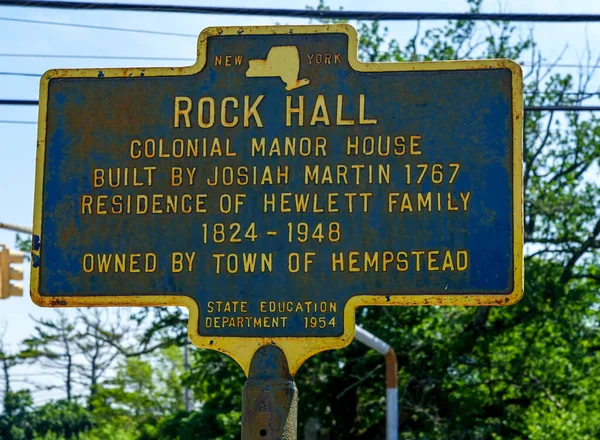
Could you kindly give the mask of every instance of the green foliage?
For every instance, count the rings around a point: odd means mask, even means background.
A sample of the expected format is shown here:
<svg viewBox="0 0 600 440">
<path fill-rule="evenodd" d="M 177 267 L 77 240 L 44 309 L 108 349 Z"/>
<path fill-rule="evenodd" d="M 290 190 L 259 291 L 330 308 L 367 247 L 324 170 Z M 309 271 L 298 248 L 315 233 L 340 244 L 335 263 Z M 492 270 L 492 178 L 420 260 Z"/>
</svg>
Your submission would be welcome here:
<svg viewBox="0 0 600 440">
<path fill-rule="evenodd" d="M 45 436 L 52 434 L 58 438 L 71 439 L 78 438 L 81 434 L 90 430 L 92 426 L 92 418 L 90 413 L 82 406 L 76 402 L 64 400 L 59 400 L 54 402 L 50 402 L 37 409 L 32 416 L 32 425 L 35 431 L 38 435 Z"/>
<path fill-rule="evenodd" d="M 216 352 L 208 350 L 195 350 L 194 355 L 194 362 L 186 381 L 193 390 L 195 398 L 203 403 L 198 415 L 194 420 L 202 423 L 202 429 L 207 438 L 213 438 L 221 440 L 240 438 L 241 403 L 241 390 L 245 381 L 245 377 L 242 370 L 233 360 Z"/>
<path fill-rule="evenodd" d="M 191 432 L 199 427 L 189 421 L 198 419 L 198 413 L 187 414 L 183 410 L 183 358 L 180 347 L 170 347 L 142 357 L 125 358 L 118 364 L 114 377 L 104 381 L 90 397 L 90 410 L 75 400 L 60 400 L 47 403 L 36 408 L 28 391 L 5 394 L 4 412 L 0 417 L 0 438 L 8 440 L 67 440 L 71 439 L 88 440 L 139 440 L 178 439 L 176 432 Z M 218 415 L 219 424 L 223 425 L 222 432 L 228 432 L 227 416 Z M 214 410 L 202 422 L 213 418 Z M 188 431 L 183 427 L 187 423 L 189 427 Z M 190 436 L 185 436 L 181 439 L 194 438 Z"/>
<path fill-rule="evenodd" d="M 27 236 L 23 237 L 19 234 L 16 235 L 15 243 L 16 249 L 21 250 L 19 251 L 25 252 L 25 258 L 28 259 L 31 252 L 32 244 L 32 240 L 31 236 Z"/>
<path fill-rule="evenodd" d="M 121 435 L 125 440 L 132 434 L 134 439 L 145 440 L 168 438 L 159 434 L 159 428 L 164 418 L 169 418 L 183 410 L 183 385 L 182 381 L 183 365 L 183 357 L 180 348 L 174 346 L 142 357 L 125 358 L 117 365 L 114 377 L 105 381 L 98 388 L 92 399 L 93 416 L 97 427 L 91 433 L 90 440 L 96 437 L 101 438 L 109 432 L 111 436 Z"/>
<path fill-rule="evenodd" d="M 400 364 L 400 436 L 404 439 L 492 439 L 599 438 L 600 430 L 596 421 L 600 416 L 600 393 L 597 386 L 600 344 L 598 308 L 600 205 L 598 182 L 585 178 L 600 156 L 600 126 L 595 116 L 572 112 L 561 116 L 544 112 L 530 112 L 525 123 L 525 239 L 528 245 L 525 297 L 520 303 L 509 308 L 460 308 L 456 307 L 368 308 L 357 311 L 357 321 L 395 347 Z M 388 37 L 388 29 L 375 22 L 359 24 L 359 56 L 364 61 L 416 61 L 493 58 L 531 59 L 536 63 L 526 75 L 525 98 L 528 105 L 581 104 L 586 98 L 592 72 L 576 81 L 570 75 L 554 75 L 544 71 L 541 58 L 531 37 L 520 38 L 512 24 L 504 22 L 477 23 L 463 19 L 417 34 L 404 46 Z M 320 438 L 368 439 L 384 438 L 384 371 L 381 357 L 356 343 L 345 349 L 323 353 L 309 360 L 296 375 L 300 394 L 300 433 L 308 423 L 320 425 Z M 218 407 L 226 414 L 239 408 L 239 390 L 244 379 L 234 365 L 214 353 L 199 352 L 194 370 L 194 389 L 205 405 Z M 471 12 L 478 12 L 482 1 L 469 1 Z M 322 1 L 316 9 L 328 9 Z"/>
<path fill-rule="evenodd" d="M 30 393 L 26 390 L 21 390 L 16 392 L 5 392 L 4 399 L 4 410 L 0 417 L 0 438 L 7 440 L 29 440 L 33 438 L 33 429 L 31 425 L 30 414 L 33 403 Z"/>
<path fill-rule="evenodd" d="M 589 178 L 600 164 L 600 126 L 597 116 L 578 112 L 554 113 L 531 111 L 525 119 L 524 169 L 526 266 L 525 295 L 521 302 L 508 308 L 417 307 L 398 308 L 364 308 L 357 310 L 357 322 L 394 346 L 399 366 L 400 438 L 405 440 L 428 439 L 515 439 L 600 439 L 600 315 L 600 188 L 598 180 Z M 187 317 L 180 308 L 157 308 L 136 313 L 132 318 L 147 331 L 139 343 L 141 356 L 121 357 L 113 376 L 98 382 L 89 395 L 88 411 L 77 405 L 76 398 L 35 409 L 28 392 L 5 393 L 4 413 L 0 417 L 0 437 L 15 440 L 41 438 L 56 440 L 77 432 L 82 440 L 233 439 L 240 437 L 241 390 L 245 379 L 240 367 L 218 352 L 195 350 L 191 370 L 184 374 L 180 346 L 187 341 Z M 420 31 L 404 45 L 389 37 L 388 29 L 377 22 L 359 23 L 359 55 L 362 61 L 421 61 L 472 58 L 500 58 L 527 59 L 532 66 L 525 72 L 525 105 L 579 105 L 589 99 L 594 70 L 580 72 L 581 76 L 554 73 L 545 63 L 530 36 L 521 37 L 511 23 L 462 20 Z M 344 349 L 322 353 L 305 362 L 296 378 L 300 396 L 299 433 L 310 426 L 320 439 L 355 439 L 376 440 L 385 438 L 385 387 L 382 357 L 355 342 Z M 64 339 L 58 350 L 54 344 L 58 335 L 76 331 L 44 322 L 28 344 L 28 356 L 65 361 Z M 194 411 L 184 411 L 183 384 L 189 385 L 198 404 Z M 7 385 L 9 368 L 18 357 L 5 355 L 3 359 Z M 470 11 L 479 12 L 482 0 L 468 0 Z M 109 332 L 96 332 L 94 338 L 108 338 Z M 74 427 L 68 434 L 61 424 Z M 328 8 L 321 0 L 316 9 Z"/>
<path fill-rule="evenodd" d="M 62 375 L 64 379 L 64 388 L 67 400 L 73 399 L 73 391 L 76 369 L 74 358 L 76 354 L 75 349 L 77 340 L 80 336 L 77 331 L 76 324 L 67 318 L 66 313 L 62 312 L 57 312 L 58 318 L 54 320 L 42 319 L 36 321 L 35 334 L 22 342 L 26 347 L 22 354 L 26 358 L 35 358 L 41 361 L 41 366 L 53 370 L 58 370 Z"/>
<path fill-rule="evenodd" d="M 202 411 L 190 412 L 181 411 L 170 417 L 166 417 L 160 422 L 157 432 L 157 439 L 180 440 L 234 440 L 240 438 L 240 411 L 236 411 L 224 412 L 221 408 L 216 406 L 214 402 L 201 410 Z"/>
<path fill-rule="evenodd" d="M 139 430 L 134 426 L 120 426 L 118 417 L 110 423 L 96 426 L 90 432 L 80 435 L 79 440 L 104 440 L 108 439 L 113 440 L 139 440 L 138 434 Z M 58 438 L 55 440 L 64 440 L 59 438 Z"/>
<path fill-rule="evenodd" d="M 570 111 L 563 117 L 545 112 L 530 112 L 525 122 L 526 139 L 524 155 L 526 241 L 532 249 L 527 258 L 525 298 L 514 307 L 493 309 L 443 308 L 365 309 L 358 312 L 357 321 L 393 345 L 398 354 L 400 369 L 401 438 L 407 439 L 595 438 L 599 438 L 600 396 L 597 387 L 599 357 L 598 304 L 600 229 L 600 191 L 597 180 L 584 179 L 600 158 L 600 127 L 596 116 Z M 456 21 L 415 36 L 402 50 L 397 42 L 387 40 L 387 30 L 374 23 L 360 26 L 361 59 L 370 61 L 445 60 L 479 57 L 519 59 L 527 55 L 537 63 L 526 75 L 525 98 L 528 105 L 582 104 L 594 72 L 584 72 L 579 79 L 545 71 L 533 40 L 515 38 L 515 29 L 510 23 L 492 22 L 482 31 L 473 21 Z M 301 421 L 317 418 L 330 438 L 383 438 L 383 371 L 377 369 L 382 359 L 366 356 L 363 348 L 351 346 L 344 350 L 321 354 L 302 367 L 297 378 L 303 403 Z M 478 13 L 481 1 L 470 1 L 471 11 Z"/>
</svg>

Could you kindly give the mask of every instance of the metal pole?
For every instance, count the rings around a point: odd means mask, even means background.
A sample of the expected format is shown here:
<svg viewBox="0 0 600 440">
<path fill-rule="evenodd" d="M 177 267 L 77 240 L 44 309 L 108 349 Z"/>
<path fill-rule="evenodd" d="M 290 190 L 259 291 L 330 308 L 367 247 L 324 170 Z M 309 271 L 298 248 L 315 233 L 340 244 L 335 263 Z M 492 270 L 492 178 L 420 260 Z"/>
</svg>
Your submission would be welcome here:
<svg viewBox="0 0 600 440">
<path fill-rule="evenodd" d="M 397 359 L 394 350 L 391 348 L 385 356 L 386 368 L 386 426 L 387 440 L 397 440 L 399 427 L 398 426 L 398 391 L 397 376 L 398 372 Z"/>
<path fill-rule="evenodd" d="M 0 222 L 0 229 L 5 229 L 23 233 L 32 234 L 32 229 L 30 228 L 25 227 L 16 225 L 9 224 Z"/>
<path fill-rule="evenodd" d="M 386 363 L 386 440 L 398 440 L 398 399 L 397 376 L 398 371 L 397 360 L 394 350 L 391 346 L 375 336 L 361 327 L 355 325 L 355 339 L 383 355 Z"/>
<path fill-rule="evenodd" d="M 284 354 L 277 346 L 267 345 L 259 348 L 252 359 L 248 379 L 243 387 L 242 406 L 242 440 L 297 440 L 298 391 L 289 370 L 287 360 Z"/>
</svg>

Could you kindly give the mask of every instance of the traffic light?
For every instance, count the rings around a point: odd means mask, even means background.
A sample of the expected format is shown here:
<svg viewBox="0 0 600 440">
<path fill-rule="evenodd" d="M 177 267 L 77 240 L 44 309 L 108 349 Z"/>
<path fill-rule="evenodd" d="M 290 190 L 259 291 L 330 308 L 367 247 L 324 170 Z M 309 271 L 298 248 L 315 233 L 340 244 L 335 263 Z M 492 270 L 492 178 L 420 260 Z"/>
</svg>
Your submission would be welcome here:
<svg viewBox="0 0 600 440">
<path fill-rule="evenodd" d="M 4 245 L 0 245 L 0 298 L 3 299 L 13 296 L 23 296 L 23 285 L 17 281 L 23 280 L 23 272 L 22 268 L 14 267 L 10 266 L 14 264 L 22 264 L 24 259 L 25 254 L 22 252 L 8 249 Z"/>
</svg>

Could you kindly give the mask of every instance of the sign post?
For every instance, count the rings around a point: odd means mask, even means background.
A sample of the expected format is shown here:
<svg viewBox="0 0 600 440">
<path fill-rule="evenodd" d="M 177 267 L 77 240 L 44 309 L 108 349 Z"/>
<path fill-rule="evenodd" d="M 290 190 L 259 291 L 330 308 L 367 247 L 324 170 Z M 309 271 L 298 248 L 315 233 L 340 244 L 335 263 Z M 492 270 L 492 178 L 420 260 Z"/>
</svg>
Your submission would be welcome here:
<svg viewBox="0 0 600 440">
<path fill-rule="evenodd" d="M 31 286 L 33 302 L 43 306 L 186 306 L 189 310 L 189 336 L 195 346 L 218 350 L 233 357 L 249 375 L 253 358 L 266 346 L 288 364 L 288 373 L 293 376 L 305 360 L 320 351 L 348 346 L 354 336 L 356 307 L 370 305 L 510 305 L 522 297 L 522 75 L 519 66 L 508 59 L 417 63 L 360 63 L 357 58 L 357 34 L 349 25 L 210 28 L 200 33 L 197 62 L 190 67 L 162 68 L 51 70 L 42 77 L 41 86 Z"/>
<path fill-rule="evenodd" d="M 258 349 L 253 357 L 248 378 L 243 388 L 242 401 L 242 440 L 296 440 L 297 434 L 298 392 L 293 377 L 289 372 L 289 367 L 285 356 L 281 349 L 273 345 L 265 345 Z"/>
</svg>

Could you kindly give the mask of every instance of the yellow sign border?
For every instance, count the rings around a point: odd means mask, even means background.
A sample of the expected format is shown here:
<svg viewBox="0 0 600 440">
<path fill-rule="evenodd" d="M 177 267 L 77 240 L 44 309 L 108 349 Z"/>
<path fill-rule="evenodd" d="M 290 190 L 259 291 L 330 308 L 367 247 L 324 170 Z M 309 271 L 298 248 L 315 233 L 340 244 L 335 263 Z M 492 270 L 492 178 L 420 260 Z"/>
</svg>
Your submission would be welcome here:
<svg viewBox="0 0 600 440">
<path fill-rule="evenodd" d="M 100 71 L 106 77 L 175 76 L 193 75 L 201 71 L 206 63 L 206 42 L 212 36 L 278 35 L 328 33 L 342 33 L 348 36 L 348 52 L 349 64 L 357 72 L 472 70 L 507 69 L 512 73 L 513 148 L 514 274 L 513 291 L 507 295 L 395 295 L 387 297 L 382 295 L 361 295 L 352 297 L 346 304 L 344 310 L 344 333 L 338 337 L 282 337 L 272 338 L 250 337 L 207 337 L 198 335 L 199 310 L 195 301 L 188 297 L 170 295 L 160 296 L 123 296 L 49 297 L 39 295 L 39 267 L 31 267 L 31 298 L 36 305 L 47 307 L 135 306 L 183 306 L 189 309 L 188 335 L 193 344 L 201 348 L 209 348 L 225 353 L 237 361 L 248 375 L 252 355 L 262 345 L 273 344 L 279 346 L 286 355 L 291 373 L 295 374 L 305 360 L 322 351 L 345 347 L 354 339 L 355 309 L 360 306 L 376 305 L 417 306 L 425 305 L 478 306 L 510 305 L 519 301 L 523 294 L 523 197 L 522 174 L 523 110 L 522 72 L 520 66 L 512 60 L 484 60 L 392 63 L 362 63 L 357 59 L 358 37 L 356 31 L 352 26 L 344 24 L 331 25 L 228 27 L 211 27 L 203 30 L 199 36 L 196 61 L 192 66 L 165 68 L 61 69 L 48 71 L 41 77 L 40 92 L 38 134 L 36 162 L 33 235 L 41 238 L 42 202 L 48 92 L 49 81 L 55 78 L 97 78 Z M 33 255 L 39 257 L 39 253 L 34 248 Z"/>
</svg>

